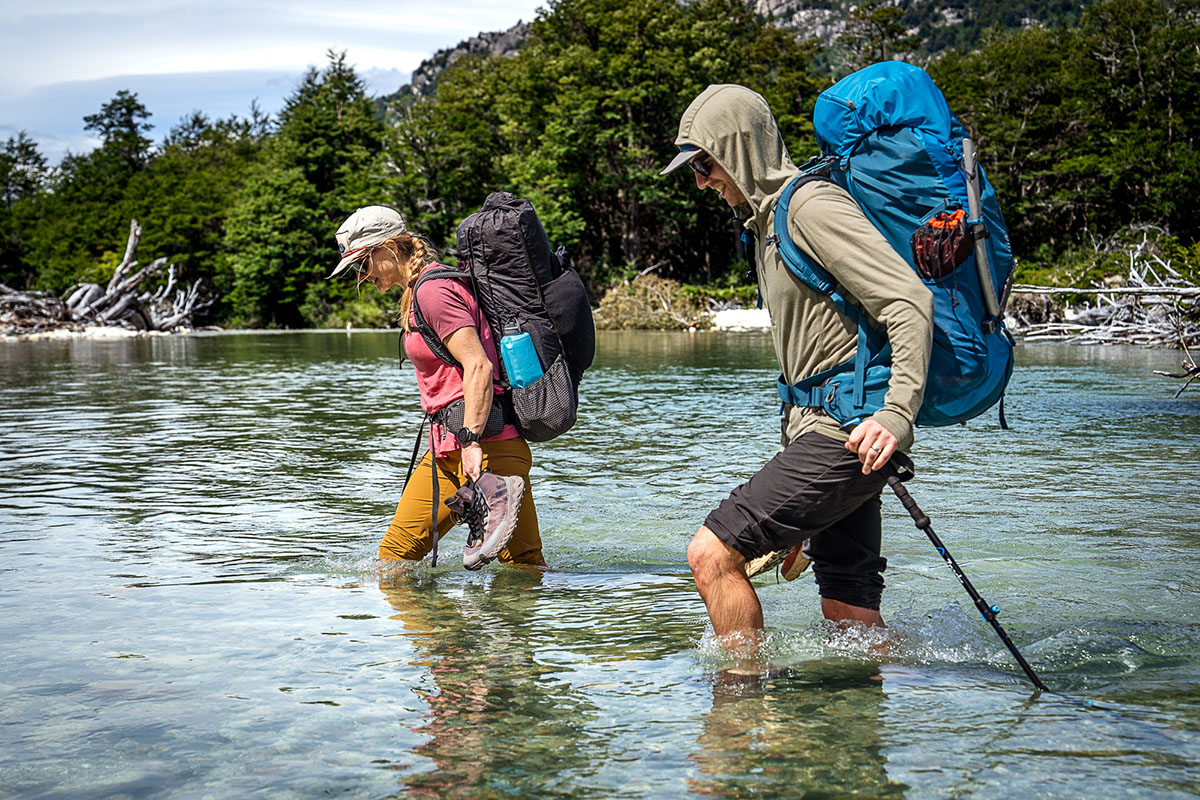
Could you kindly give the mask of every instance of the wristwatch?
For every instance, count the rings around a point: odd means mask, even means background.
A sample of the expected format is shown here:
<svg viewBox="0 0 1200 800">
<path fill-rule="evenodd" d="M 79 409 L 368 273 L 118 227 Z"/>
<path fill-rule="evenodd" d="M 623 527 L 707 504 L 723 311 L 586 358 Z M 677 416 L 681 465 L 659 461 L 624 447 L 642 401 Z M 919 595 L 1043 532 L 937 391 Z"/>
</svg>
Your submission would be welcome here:
<svg viewBox="0 0 1200 800">
<path fill-rule="evenodd" d="M 471 443 L 479 443 L 482 438 L 482 434 L 473 432 L 465 426 L 456 431 L 456 437 L 461 447 Z"/>
</svg>

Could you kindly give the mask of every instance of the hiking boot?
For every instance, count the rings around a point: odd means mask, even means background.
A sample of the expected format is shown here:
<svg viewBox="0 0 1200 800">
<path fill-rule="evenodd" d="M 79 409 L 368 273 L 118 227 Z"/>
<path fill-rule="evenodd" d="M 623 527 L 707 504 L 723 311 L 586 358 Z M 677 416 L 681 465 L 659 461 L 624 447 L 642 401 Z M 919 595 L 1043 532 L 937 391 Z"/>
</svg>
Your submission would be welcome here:
<svg viewBox="0 0 1200 800">
<path fill-rule="evenodd" d="M 518 476 L 500 476 L 484 471 L 476 481 L 464 484 L 454 495 L 445 501 L 446 506 L 468 524 L 469 531 L 463 557 L 464 568 L 476 571 L 495 558 L 512 538 L 524 492 L 524 480 Z"/>
<path fill-rule="evenodd" d="M 752 578 L 777 567 L 785 580 L 791 581 L 800 576 L 808 567 L 811 562 L 802 552 L 804 544 L 788 550 L 777 550 L 747 562 L 745 566 L 747 577 Z"/>
</svg>

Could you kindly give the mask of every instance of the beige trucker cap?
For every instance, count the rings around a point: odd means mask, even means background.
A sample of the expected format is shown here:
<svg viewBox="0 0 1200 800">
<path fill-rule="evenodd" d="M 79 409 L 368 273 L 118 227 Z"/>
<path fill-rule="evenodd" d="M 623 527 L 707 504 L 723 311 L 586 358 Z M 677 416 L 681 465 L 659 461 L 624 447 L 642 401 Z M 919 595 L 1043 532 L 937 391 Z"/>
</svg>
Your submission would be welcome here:
<svg viewBox="0 0 1200 800">
<path fill-rule="evenodd" d="M 370 249 L 406 231 L 405 221 L 399 213 L 392 209 L 382 206 L 368 206 L 359 209 L 349 216 L 337 231 L 335 236 L 341 260 L 328 277 L 332 278 L 365 256 Z"/>
</svg>

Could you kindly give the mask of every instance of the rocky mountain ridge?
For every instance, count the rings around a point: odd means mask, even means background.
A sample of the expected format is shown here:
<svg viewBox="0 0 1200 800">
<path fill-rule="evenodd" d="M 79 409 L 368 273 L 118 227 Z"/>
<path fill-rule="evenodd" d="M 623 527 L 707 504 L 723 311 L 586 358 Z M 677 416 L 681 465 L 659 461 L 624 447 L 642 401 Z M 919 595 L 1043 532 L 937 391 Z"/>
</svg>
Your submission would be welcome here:
<svg viewBox="0 0 1200 800">
<path fill-rule="evenodd" d="M 380 102 L 387 104 L 401 103 L 432 94 L 443 71 L 464 56 L 478 54 L 512 57 L 518 53 L 528 37 L 529 23 L 520 20 L 516 25 L 504 31 L 494 32 L 482 32 L 452 47 L 439 50 L 422 62 L 412 74 L 409 83 L 404 85 L 394 94 L 379 98 Z"/>
<path fill-rule="evenodd" d="M 913 33 L 920 34 L 924 43 L 922 55 L 929 55 L 954 47 L 969 47 L 985 29 L 992 27 L 1009 29 L 1041 24 L 1049 26 L 1076 22 L 1088 0 L 881 0 L 880 5 L 898 7 L 903 11 L 900 21 Z M 439 50 L 420 64 L 409 82 L 392 95 L 379 98 L 380 104 L 401 103 L 432 94 L 443 71 L 459 59 L 469 54 L 487 54 L 510 57 L 518 53 L 528 37 L 530 25 L 523 21 L 504 31 L 481 33 L 452 47 Z M 745 0 L 759 16 L 796 33 L 799 38 L 820 40 L 827 48 L 835 45 L 840 34 L 845 31 L 848 15 L 860 0 Z"/>
</svg>

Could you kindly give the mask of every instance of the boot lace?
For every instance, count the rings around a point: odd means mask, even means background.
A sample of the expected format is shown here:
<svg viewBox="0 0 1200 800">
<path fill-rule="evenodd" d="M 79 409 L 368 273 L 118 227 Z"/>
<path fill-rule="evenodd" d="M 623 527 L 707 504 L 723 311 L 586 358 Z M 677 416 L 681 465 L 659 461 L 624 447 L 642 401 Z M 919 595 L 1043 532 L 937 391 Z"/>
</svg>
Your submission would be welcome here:
<svg viewBox="0 0 1200 800">
<path fill-rule="evenodd" d="M 473 546 L 484 539 L 486 523 L 484 516 L 484 500 L 481 494 L 477 492 L 470 502 L 466 504 L 462 515 L 463 520 L 467 523 L 469 530 L 467 540 L 468 546 Z"/>
</svg>

